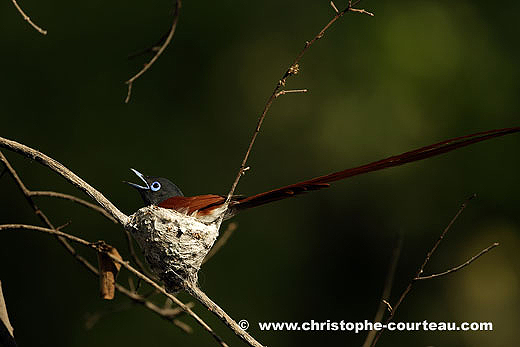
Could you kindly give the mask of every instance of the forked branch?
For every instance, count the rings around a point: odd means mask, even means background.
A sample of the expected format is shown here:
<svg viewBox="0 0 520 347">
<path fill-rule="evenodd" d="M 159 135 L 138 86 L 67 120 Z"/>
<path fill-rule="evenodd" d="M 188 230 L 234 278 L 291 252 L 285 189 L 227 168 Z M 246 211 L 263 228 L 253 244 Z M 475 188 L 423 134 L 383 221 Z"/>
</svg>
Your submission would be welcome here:
<svg viewBox="0 0 520 347">
<path fill-rule="evenodd" d="M 56 198 L 70 201 L 78 204 L 85 207 L 93 210 L 101 214 L 114 223 L 119 223 L 112 215 L 102 208 L 96 205 L 75 196 L 58 192 L 50 191 L 28 191 L 29 196 L 34 197 L 45 197 Z"/>
<path fill-rule="evenodd" d="M 230 203 L 231 198 L 234 193 L 240 179 L 246 169 L 246 165 L 253 146 L 259 133 L 264 120 L 275 99 L 276 99 L 280 96 L 290 93 L 304 93 L 308 91 L 306 89 L 288 90 L 285 91 L 281 89 L 286 85 L 288 77 L 298 74 L 299 70 L 299 64 L 301 60 L 310 47 L 318 40 L 322 38 L 327 30 L 340 18 L 348 12 L 356 12 L 373 16 L 373 14 L 367 11 L 354 8 L 361 0 L 355 2 L 349 1 L 347 7 L 339 12 L 333 2 L 331 2 L 331 6 L 335 9 L 336 14 L 311 40 L 306 42 L 304 48 L 301 50 L 292 63 L 283 74 L 281 78 L 277 83 L 273 91 L 268 99 L 258 120 L 257 125 L 254 131 L 234 181 L 227 196 L 226 204 Z"/>
<path fill-rule="evenodd" d="M 426 280 L 441 277 L 457 271 L 469 265 L 474 261 L 492 249 L 500 245 L 496 242 L 484 249 L 474 256 L 462 264 L 440 273 L 424 276 L 419 276 L 413 279 L 416 280 Z"/>
<path fill-rule="evenodd" d="M 83 191 L 93 199 L 106 211 L 119 222 L 119 223 L 125 226 L 130 218 L 123 213 L 105 197 L 101 193 L 91 186 L 78 176 L 59 162 L 40 152 L 20 143 L 0 137 L 0 147 L 9 149 L 36 161 L 54 171 L 78 188 Z"/>
<path fill-rule="evenodd" d="M 128 103 L 131 97 L 132 87 L 134 82 L 140 77 L 156 62 L 159 57 L 169 45 L 174 35 L 177 25 L 179 17 L 180 11 L 182 5 L 181 0 L 176 0 L 175 11 L 173 17 L 173 21 L 169 32 L 164 41 L 150 61 L 144 65 L 144 67 L 135 75 L 125 82 L 128 86 L 127 95 L 125 99 L 125 103 Z"/>
<path fill-rule="evenodd" d="M 385 326 L 392 320 L 397 310 L 409 293 L 416 281 L 437 278 L 459 270 L 468 265 L 481 256 L 493 248 L 498 246 L 500 244 L 495 243 L 483 250 L 473 257 L 464 263 L 458 266 L 438 274 L 421 277 L 422 274 L 431 257 L 434 253 L 452 226 L 465 209 L 469 201 L 477 196 L 474 194 L 466 200 L 452 219 L 443 231 L 434 245 L 425 258 L 422 264 L 415 275 L 411 280 L 408 285 L 402 293 L 397 301 L 393 306 L 389 304 L 388 305 L 390 313 L 384 323 Z M 375 346 L 384 330 L 378 330 L 375 337 L 370 345 L 371 347 Z"/>
</svg>

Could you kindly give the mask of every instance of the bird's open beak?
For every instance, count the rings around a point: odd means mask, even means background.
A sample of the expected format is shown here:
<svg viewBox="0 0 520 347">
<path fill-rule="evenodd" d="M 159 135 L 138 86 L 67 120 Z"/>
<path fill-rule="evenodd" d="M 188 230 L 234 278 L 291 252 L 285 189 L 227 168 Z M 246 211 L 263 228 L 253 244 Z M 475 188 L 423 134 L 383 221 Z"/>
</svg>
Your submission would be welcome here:
<svg viewBox="0 0 520 347">
<path fill-rule="evenodd" d="M 145 184 L 145 186 L 141 186 L 137 184 L 125 181 L 124 182 L 137 189 L 144 190 L 149 190 L 150 188 L 143 174 L 132 168 L 131 169 Z"/>
</svg>

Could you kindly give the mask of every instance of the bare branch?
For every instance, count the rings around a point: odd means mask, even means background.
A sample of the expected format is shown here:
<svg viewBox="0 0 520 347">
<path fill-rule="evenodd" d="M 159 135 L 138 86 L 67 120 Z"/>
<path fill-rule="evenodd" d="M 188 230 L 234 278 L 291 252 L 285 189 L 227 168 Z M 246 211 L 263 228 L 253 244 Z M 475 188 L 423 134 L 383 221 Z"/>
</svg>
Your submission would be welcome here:
<svg viewBox="0 0 520 347">
<path fill-rule="evenodd" d="M 468 202 L 473 199 L 476 198 L 476 194 L 473 194 L 465 200 L 458 211 L 447 226 L 443 231 L 440 236 L 439 238 L 432 248 L 428 253 L 415 278 L 420 276 L 423 272 L 425 267 L 429 261 L 431 257 L 438 247 L 447 233 L 450 229 L 454 223 L 467 206 Z"/>
<path fill-rule="evenodd" d="M 127 262 L 120 259 L 106 252 L 106 243 L 102 242 L 90 242 L 75 236 L 58 231 L 54 229 L 46 228 L 32 225 L 18 224 L 5 224 L 0 226 L 0 231 L 4 230 L 24 230 L 37 231 L 53 235 L 59 236 L 93 249 L 98 252 L 101 252 L 105 254 L 114 261 L 120 264 L 130 272 L 150 285 L 169 298 L 193 318 L 200 325 L 207 331 L 223 346 L 228 346 L 206 323 L 185 304 L 173 295 L 169 293 L 162 287 L 152 280 L 134 268 Z"/>
<path fill-rule="evenodd" d="M 330 1 L 330 4 L 332 8 L 333 8 L 336 13 L 339 13 L 339 11 L 337 7 L 336 6 L 333 1 Z"/>
<path fill-rule="evenodd" d="M 278 98 L 280 96 L 292 93 L 305 93 L 309 91 L 306 89 L 297 89 L 295 90 L 282 90 L 276 93 L 275 98 Z"/>
<path fill-rule="evenodd" d="M 496 242 L 481 251 L 476 255 L 469 259 L 467 261 L 460 265 L 443 272 L 426 276 L 419 276 L 414 279 L 415 280 L 424 280 L 431 279 L 447 275 L 448 274 L 455 272 L 469 265 L 474 261 L 492 249 L 500 245 Z"/>
<path fill-rule="evenodd" d="M 125 82 L 128 86 L 128 90 L 126 98 L 124 103 L 128 103 L 130 99 L 132 90 L 133 82 L 144 74 L 156 61 L 159 57 L 164 51 L 170 43 L 174 35 L 177 25 L 179 17 L 180 10 L 182 5 L 181 0 L 176 0 L 176 7 L 174 12 L 172 25 L 169 33 L 164 42 L 160 47 L 157 52 L 148 63 L 146 63 L 142 69 L 135 75 Z"/>
<path fill-rule="evenodd" d="M 153 53 L 158 51 L 168 36 L 169 32 L 170 32 L 170 28 L 168 28 L 168 31 L 153 45 L 145 49 L 129 54 L 127 58 L 129 59 L 133 59 L 137 57 L 151 52 Z"/>
<path fill-rule="evenodd" d="M 9 230 L 13 231 L 20 230 L 37 231 L 42 232 L 53 235 L 63 237 L 69 240 L 80 244 L 89 247 L 93 244 L 80 238 L 73 235 L 68 234 L 58 230 L 49 228 L 32 225 L 22 224 L 2 224 L 0 227 L 0 231 L 9 231 Z"/>
<path fill-rule="evenodd" d="M 24 13 L 24 12 L 15 0 L 11 0 L 14 5 L 18 11 L 27 22 L 36 30 L 43 35 L 47 35 L 47 31 L 41 28 L 33 22 L 32 21 L 29 16 Z"/>
<path fill-rule="evenodd" d="M 263 122 L 272 104 L 279 94 L 278 94 L 283 86 L 285 86 L 287 78 L 298 73 L 299 69 L 299 63 L 302 58 L 310 47 L 318 40 L 322 38 L 327 30 L 340 18 L 347 12 L 359 12 L 362 10 L 356 10 L 352 7 L 359 3 L 358 0 L 354 5 L 349 1 L 348 5 L 343 11 L 337 11 L 335 15 L 314 37 L 311 41 L 307 41 L 304 47 L 296 57 L 293 62 L 285 72 L 277 83 L 272 93 L 268 99 L 260 116 L 241 164 L 226 199 L 226 204 L 229 204 L 240 179 L 243 174 L 246 164 Z M 335 7 L 332 2 L 333 8 Z"/>
<path fill-rule="evenodd" d="M 348 11 L 353 12 L 354 12 L 368 15 L 372 17 L 374 16 L 374 14 L 363 9 L 358 9 L 352 8 Z"/>
<path fill-rule="evenodd" d="M 39 208 L 33 200 L 30 194 L 30 190 L 26 188 L 24 184 L 21 180 L 17 173 L 7 160 L 1 151 L 0 154 L 0 161 L 5 165 L 6 169 L 14 180 L 26 199 L 26 200 L 38 218 L 47 226 L 52 229 L 56 229 L 55 227 L 43 212 Z M 97 275 L 98 275 L 97 268 L 88 262 L 87 260 L 77 253 L 75 249 L 70 245 L 66 239 L 61 237 L 56 237 L 59 242 L 78 262 Z"/>
<path fill-rule="evenodd" d="M 457 212 L 443 231 L 436 242 L 432 248 L 428 253 L 422 264 L 415 275 L 401 294 L 397 302 L 393 307 L 391 311 L 384 324 L 388 324 L 393 318 L 397 310 L 406 297 L 416 281 L 416 278 L 420 276 L 423 272 L 425 267 L 429 261 L 431 257 L 438 247 L 444 238 L 447 233 L 458 218 L 462 213 L 467 206 L 468 202 L 477 196 L 474 194 L 466 199 Z M 382 329 L 377 332 L 375 337 L 370 347 L 374 347 L 379 339 L 384 329 Z"/>
<path fill-rule="evenodd" d="M 38 162 L 54 171 L 63 177 L 75 186 L 86 193 L 100 205 L 104 209 L 109 213 L 122 225 L 126 225 L 129 219 L 130 218 L 120 211 L 105 197 L 99 192 L 70 170 L 57 161 L 38 151 L 17 142 L 0 137 L 0 147 L 6 148 L 23 155 Z"/>
<path fill-rule="evenodd" d="M 385 301 L 383 298 L 382 303 L 386 305 L 386 309 L 387 308 L 389 312 L 391 312 L 393 308 L 392 307 L 390 303 L 386 300 Z"/>
<path fill-rule="evenodd" d="M 100 213 L 113 222 L 118 224 L 118 221 L 104 209 L 96 205 L 86 201 L 80 198 L 67 194 L 51 191 L 30 191 L 28 192 L 31 197 L 49 197 L 62 199 L 66 200 L 71 201 Z"/>
</svg>

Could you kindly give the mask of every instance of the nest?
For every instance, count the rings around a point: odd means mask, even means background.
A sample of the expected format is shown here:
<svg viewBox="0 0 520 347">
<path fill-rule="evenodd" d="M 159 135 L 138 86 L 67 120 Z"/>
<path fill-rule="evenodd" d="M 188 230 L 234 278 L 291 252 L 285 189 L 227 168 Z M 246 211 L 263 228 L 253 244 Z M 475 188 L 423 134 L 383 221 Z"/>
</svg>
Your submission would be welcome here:
<svg viewBox="0 0 520 347">
<path fill-rule="evenodd" d="M 206 224 L 194 218 L 170 209 L 166 209 L 154 206 L 149 206 L 140 209 L 131 216 L 128 229 L 139 244 L 152 271 L 157 274 L 164 283 L 167 291 L 174 293 L 185 288 L 185 282 L 195 283 L 199 279 L 197 275 L 203 260 L 213 245 L 218 235 L 221 219 Z"/>
</svg>

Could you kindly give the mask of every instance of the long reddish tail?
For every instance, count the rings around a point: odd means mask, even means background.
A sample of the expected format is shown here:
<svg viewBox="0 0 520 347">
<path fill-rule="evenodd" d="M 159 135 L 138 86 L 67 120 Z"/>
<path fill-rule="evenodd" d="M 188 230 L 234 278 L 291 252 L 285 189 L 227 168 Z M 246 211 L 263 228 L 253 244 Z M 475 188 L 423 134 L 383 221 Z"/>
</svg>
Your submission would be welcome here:
<svg viewBox="0 0 520 347">
<path fill-rule="evenodd" d="M 487 131 L 450 139 L 401 154 L 377 161 L 368 164 L 323 176 L 318 177 L 276 189 L 239 200 L 234 204 L 233 209 L 235 213 L 241 210 L 251 208 L 271 202 L 287 198 L 310 191 L 330 187 L 329 183 L 362 174 L 383 169 L 401 165 L 435 156 L 466 146 L 493 138 L 515 133 L 520 131 L 520 127 L 507 128 Z"/>
</svg>

